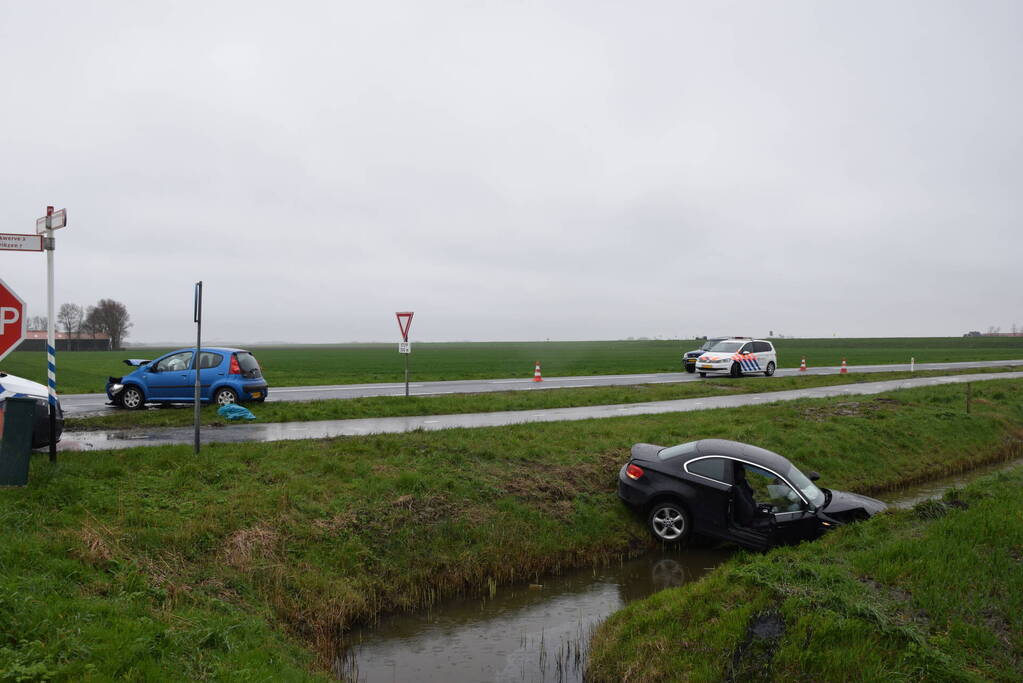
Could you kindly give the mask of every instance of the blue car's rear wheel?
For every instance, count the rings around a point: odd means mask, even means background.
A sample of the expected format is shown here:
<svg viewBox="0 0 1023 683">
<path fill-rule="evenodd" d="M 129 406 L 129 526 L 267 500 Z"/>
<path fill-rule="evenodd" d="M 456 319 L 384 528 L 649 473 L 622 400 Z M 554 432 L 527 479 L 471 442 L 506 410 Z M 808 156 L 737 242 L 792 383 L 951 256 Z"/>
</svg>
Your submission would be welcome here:
<svg viewBox="0 0 1023 683">
<path fill-rule="evenodd" d="M 674 502 L 663 502 L 657 504 L 652 508 L 648 517 L 648 525 L 655 538 L 664 543 L 677 543 L 682 541 L 688 536 L 690 528 L 689 514 L 681 504 Z"/>
<path fill-rule="evenodd" d="M 129 385 L 124 387 L 119 397 L 119 402 L 122 408 L 132 410 L 142 410 L 145 406 L 145 398 L 142 390 L 132 385 Z"/>
<path fill-rule="evenodd" d="M 218 405 L 225 405 L 232 404 L 237 402 L 237 394 L 231 388 L 223 387 L 225 388 L 218 389 L 213 398 L 213 402 Z"/>
</svg>

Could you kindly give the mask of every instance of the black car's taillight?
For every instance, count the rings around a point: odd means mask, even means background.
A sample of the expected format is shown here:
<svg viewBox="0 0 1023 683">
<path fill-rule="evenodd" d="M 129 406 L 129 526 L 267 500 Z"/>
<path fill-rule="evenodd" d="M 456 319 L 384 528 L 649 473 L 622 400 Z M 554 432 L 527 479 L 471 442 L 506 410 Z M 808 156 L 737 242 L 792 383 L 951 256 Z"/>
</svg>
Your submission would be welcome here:
<svg viewBox="0 0 1023 683">
<path fill-rule="evenodd" d="M 626 474 L 630 479 L 637 480 L 642 477 L 644 473 L 643 469 L 631 462 L 626 468 Z"/>
</svg>

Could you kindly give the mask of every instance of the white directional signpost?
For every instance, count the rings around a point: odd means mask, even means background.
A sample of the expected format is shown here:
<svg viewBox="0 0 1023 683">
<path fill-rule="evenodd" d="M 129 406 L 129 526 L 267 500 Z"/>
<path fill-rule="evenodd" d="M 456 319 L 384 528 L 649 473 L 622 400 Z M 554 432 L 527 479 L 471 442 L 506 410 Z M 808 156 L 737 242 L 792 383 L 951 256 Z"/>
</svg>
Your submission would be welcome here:
<svg viewBox="0 0 1023 683">
<path fill-rule="evenodd" d="M 0 250 L 25 251 L 41 252 L 43 249 L 43 239 L 41 235 L 23 234 L 0 233 Z"/>
<path fill-rule="evenodd" d="M 409 357 L 411 350 L 408 340 L 408 335 L 412 318 L 415 312 L 396 312 L 396 315 L 400 331 L 402 335 L 403 341 L 399 343 L 399 353 L 404 354 L 405 384 L 405 395 L 409 397 Z"/>
<path fill-rule="evenodd" d="M 36 233 L 43 236 L 43 247 L 47 254 L 47 309 L 48 313 L 47 332 L 48 391 L 49 407 L 49 457 L 52 464 L 57 461 L 56 449 L 56 405 L 57 399 L 56 382 L 54 290 L 54 258 L 55 240 L 53 234 L 54 230 L 67 227 L 67 214 L 65 208 L 55 212 L 53 206 L 48 206 L 46 215 L 36 220 Z"/>
</svg>

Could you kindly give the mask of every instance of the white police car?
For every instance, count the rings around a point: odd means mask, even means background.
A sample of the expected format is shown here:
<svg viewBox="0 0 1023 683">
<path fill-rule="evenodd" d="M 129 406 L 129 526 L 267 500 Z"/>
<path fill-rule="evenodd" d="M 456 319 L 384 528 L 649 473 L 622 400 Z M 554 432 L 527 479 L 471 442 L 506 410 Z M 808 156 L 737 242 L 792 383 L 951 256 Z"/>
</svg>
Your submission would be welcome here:
<svg viewBox="0 0 1023 683">
<path fill-rule="evenodd" d="M 745 374 L 762 373 L 766 376 L 773 376 L 777 366 L 777 354 L 771 342 L 744 338 L 731 338 L 719 342 L 698 358 L 696 367 L 701 377 L 706 377 L 708 373 L 723 374 L 739 377 Z"/>
<path fill-rule="evenodd" d="M 33 449 L 49 445 L 49 423 L 48 388 L 36 382 L 2 372 L 0 372 L 0 411 L 4 410 L 7 398 L 13 397 L 34 399 L 36 404 L 32 444 Z M 59 398 L 57 402 L 56 427 L 56 436 L 58 443 L 62 433 L 64 420 Z"/>
</svg>

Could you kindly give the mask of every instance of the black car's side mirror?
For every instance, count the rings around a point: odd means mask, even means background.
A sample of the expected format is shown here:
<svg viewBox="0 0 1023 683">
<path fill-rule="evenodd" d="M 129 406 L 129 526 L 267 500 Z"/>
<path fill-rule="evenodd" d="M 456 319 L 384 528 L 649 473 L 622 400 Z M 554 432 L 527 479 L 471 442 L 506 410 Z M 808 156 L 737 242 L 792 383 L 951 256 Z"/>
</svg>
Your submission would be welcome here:
<svg viewBox="0 0 1023 683">
<path fill-rule="evenodd" d="M 816 481 L 820 479 L 820 474 L 814 471 L 812 471 L 807 474 L 808 478 L 812 481 Z"/>
</svg>

